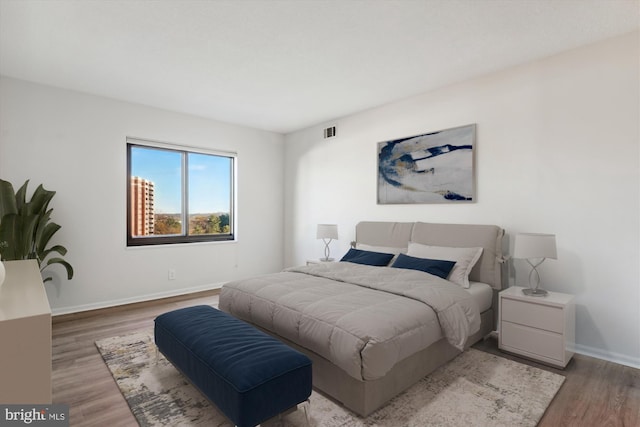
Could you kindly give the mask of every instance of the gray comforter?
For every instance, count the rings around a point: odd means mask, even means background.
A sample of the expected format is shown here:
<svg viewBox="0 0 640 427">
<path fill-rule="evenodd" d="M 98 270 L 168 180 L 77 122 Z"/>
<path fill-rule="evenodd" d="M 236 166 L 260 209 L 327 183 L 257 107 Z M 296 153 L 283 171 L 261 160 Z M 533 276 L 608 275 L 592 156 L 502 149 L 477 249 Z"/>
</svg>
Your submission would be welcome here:
<svg viewBox="0 0 640 427">
<path fill-rule="evenodd" d="M 455 347 L 462 350 L 468 337 L 480 329 L 480 311 L 469 293 L 451 282 L 423 272 L 386 267 L 371 267 L 345 262 L 337 262 L 292 268 L 282 272 L 228 283 L 223 286 L 220 297 L 220 309 L 275 333 L 317 353 L 344 370 L 358 380 L 372 380 L 382 377 L 399 361 L 427 347 L 443 336 Z"/>
</svg>

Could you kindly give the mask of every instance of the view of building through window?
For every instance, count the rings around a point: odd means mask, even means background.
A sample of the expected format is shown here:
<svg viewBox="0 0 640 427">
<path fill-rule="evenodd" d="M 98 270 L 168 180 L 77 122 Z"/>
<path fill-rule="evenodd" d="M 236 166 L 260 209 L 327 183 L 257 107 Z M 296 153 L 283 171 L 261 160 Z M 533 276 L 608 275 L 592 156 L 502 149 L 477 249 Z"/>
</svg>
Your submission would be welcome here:
<svg viewBox="0 0 640 427">
<path fill-rule="evenodd" d="M 132 207 L 131 216 L 131 234 L 135 236 L 155 235 L 155 219 L 154 196 L 154 182 L 136 176 L 132 176 L 130 186 Z"/>
<path fill-rule="evenodd" d="M 168 239 L 175 237 L 177 242 L 212 240 L 228 240 L 232 238 L 233 222 L 233 167 L 234 157 L 130 144 L 128 148 L 129 164 L 129 245 L 137 238 L 139 244 L 155 244 L 154 238 L 164 237 L 161 243 L 172 243 Z"/>
</svg>

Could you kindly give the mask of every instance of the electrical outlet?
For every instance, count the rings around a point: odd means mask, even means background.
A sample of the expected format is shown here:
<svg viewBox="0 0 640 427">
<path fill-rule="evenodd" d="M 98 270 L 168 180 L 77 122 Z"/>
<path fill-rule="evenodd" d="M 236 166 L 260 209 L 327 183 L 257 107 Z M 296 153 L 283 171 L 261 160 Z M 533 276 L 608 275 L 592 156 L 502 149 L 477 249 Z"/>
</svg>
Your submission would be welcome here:
<svg viewBox="0 0 640 427">
<path fill-rule="evenodd" d="M 168 280 L 175 280 L 176 276 L 176 272 L 175 269 L 169 269 L 168 272 Z"/>
</svg>

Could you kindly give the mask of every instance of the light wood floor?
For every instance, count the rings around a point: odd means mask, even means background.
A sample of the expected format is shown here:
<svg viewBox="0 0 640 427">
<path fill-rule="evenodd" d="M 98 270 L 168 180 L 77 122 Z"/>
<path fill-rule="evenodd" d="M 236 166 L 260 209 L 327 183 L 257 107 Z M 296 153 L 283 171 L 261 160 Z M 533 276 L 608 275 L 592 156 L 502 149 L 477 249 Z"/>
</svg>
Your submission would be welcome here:
<svg viewBox="0 0 640 427">
<path fill-rule="evenodd" d="M 70 426 L 137 426 L 136 422 L 94 344 L 95 340 L 153 328 L 153 320 L 157 315 L 177 308 L 200 304 L 217 305 L 218 297 L 217 290 L 193 295 L 85 313 L 55 317 L 53 324 L 53 403 L 62 403 L 70 405 Z M 475 348 L 555 372 L 567 378 L 539 424 L 543 427 L 574 426 L 623 427 L 640 427 L 640 370 L 580 355 L 576 355 L 565 370 L 554 369 L 499 352 L 494 338 L 476 344 Z"/>
</svg>

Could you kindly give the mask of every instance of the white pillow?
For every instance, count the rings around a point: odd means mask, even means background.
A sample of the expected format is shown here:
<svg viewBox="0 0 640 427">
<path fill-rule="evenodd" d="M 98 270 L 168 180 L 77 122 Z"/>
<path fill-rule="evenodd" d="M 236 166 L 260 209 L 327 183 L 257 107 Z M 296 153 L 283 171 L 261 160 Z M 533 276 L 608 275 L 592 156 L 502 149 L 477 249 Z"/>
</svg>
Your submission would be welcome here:
<svg viewBox="0 0 640 427">
<path fill-rule="evenodd" d="M 407 248 L 387 247 L 370 245 L 356 242 L 356 249 L 384 253 L 393 254 L 395 255 L 390 262 L 389 265 L 392 265 L 395 261 L 399 253 L 407 254 Z"/>
<path fill-rule="evenodd" d="M 396 255 L 400 253 L 406 253 L 408 248 L 387 247 L 370 245 L 356 242 L 356 249 L 364 250 L 368 251 L 386 253 L 392 254 Z"/>
<path fill-rule="evenodd" d="M 467 289 L 470 287 L 469 279 L 469 275 L 472 269 L 482 254 L 483 247 L 467 248 L 433 246 L 425 245 L 413 242 L 409 242 L 407 255 L 420 258 L 452 261 L 456 262 L 447 279 Z"/>
</svg>

